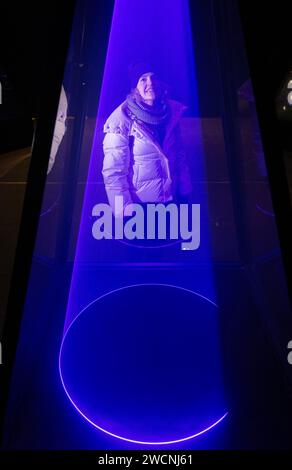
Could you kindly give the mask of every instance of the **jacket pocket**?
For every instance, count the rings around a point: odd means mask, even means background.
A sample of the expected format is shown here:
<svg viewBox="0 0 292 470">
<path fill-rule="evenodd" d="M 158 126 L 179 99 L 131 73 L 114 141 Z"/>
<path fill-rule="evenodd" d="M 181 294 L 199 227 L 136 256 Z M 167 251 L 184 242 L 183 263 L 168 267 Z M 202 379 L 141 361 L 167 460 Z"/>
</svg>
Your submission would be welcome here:
<svg viewBox="0 0 292 470">
<path fill-rule="evenodd" d="M 162 178 L 162 169 L 160 160 L 148 160 L 144 162 L 142 162 L 137 164 L 136 176 L 136 180 L 135 181 L 137 187 L 141 186 L 144 182 L 160 179 Z"/>
</svg>

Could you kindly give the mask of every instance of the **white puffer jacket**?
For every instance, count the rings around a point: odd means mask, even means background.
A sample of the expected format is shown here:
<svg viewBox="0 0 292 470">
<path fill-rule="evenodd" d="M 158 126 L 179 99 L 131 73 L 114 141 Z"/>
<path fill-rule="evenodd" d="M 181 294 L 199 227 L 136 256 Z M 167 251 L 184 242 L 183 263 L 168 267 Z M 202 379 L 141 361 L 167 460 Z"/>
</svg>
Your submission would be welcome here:
<svg viewBox="0 0 292 470">
<path fill-rule="evenodd" d="M 126 100 L 114 110 L 105 123 L 104 127 L 105 137 L 103 141 L 104 158 L 102 171 L 107 194 L 110 205 L 114 210 L 115 196 L 123 196 L 124 206 L 133 202 L 169 202 L 178 195 L 188 195 L 192 189 L 189 172 L 182 146 L 180 134 L 179 123 L 182 114 L 186 107 L 177 101 L 168 100 L 171 112 L 162 148 L 153 138 L 143 125 L 129 118 L 125 112 Z"/>
</svg>

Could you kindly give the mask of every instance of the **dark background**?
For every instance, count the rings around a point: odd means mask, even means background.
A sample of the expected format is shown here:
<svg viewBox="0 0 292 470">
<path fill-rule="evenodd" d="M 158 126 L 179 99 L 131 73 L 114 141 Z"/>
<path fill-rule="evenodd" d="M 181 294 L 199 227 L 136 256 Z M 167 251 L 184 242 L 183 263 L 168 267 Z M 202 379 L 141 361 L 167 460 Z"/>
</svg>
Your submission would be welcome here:
<svg viewBox="0 0 292 470">
<path fill-rule="evenodd" d="M 58 16 L 58 7 L 55 1 L 50 6 L 36 2 L 28 2 L 15 4 L 14 2 L 2 2 L 1 11 L 2 23 L 0 33 L 0 69 L 3 98 L 3 103 L 0 109 L 1 125 L 1 153 L 31 145 L 33 128 L 31 119 L 36 116 L 39 110 L 40 96 L 44 85 L 43 81 L 46 69 L 45 62 L 49 45 L 49 37 L 54 28 L 52 12 Z"/>
<path fill-rule="evenodd" d="M 1 136 L 0 153 L 31 145 L 33 130 L 32 119 L 38 115 L 45 90 L 45 84 L 49 84 L 50 66 L 48 60 L 53 40 L 57 47 L 51 59 L 55 59 L 52 65 L 62 57 L 62 45 L 58 50 L 58 40 L 54 33 L 60 29 L 59 44 L 62 44 L 62 36 L 65 32 L 66 26 L 60 28 L 60 21 L 63 16 L 69 18 L 74 2 L 69 4 L 53 2 L 29 2 L 17 4 L 13 2 L 4 2 L 1 7 L 2 23 L 0 33 L 0 73 L 3 91 L 3 102 L 0 108 Z M 237 0 L 242 19 L 250 65 L 252 78 L 258 95 L 265 96 L 266 101 L 273 103 L 287 72 L 292 68 L 291 45 L 291 25 L 290 21 L 292 8 L 288 1 L 268 2 L 263 6 L 259 3 L 246 0 Z M 210 74 L 206 74 L 205 91 L 201 98 L 201 108 L 209 115 L 216 114 L 218 106 Z M 206 41 L 209 36 L 207 18 L 204 22 L 196 21 L 196 28 L 206 29 Z M 213 47 L 213 43 L 208 44 L 204 42 L 205 46 L 198 50 L 198 60 L 203 63 L 205 47 Z M 215 5 L 220 4 L 227 9 L 234 3 L 229 0 L 215 0 Z M 238 82 L 239 86 L 246 78 L 238 66 Z M 112 1 L 104 2 L 103 11 L 112 9 Z M 195 3 L 190 0 L 190 8 Z M 216 83 L 216 75 L 212 78 Z"/>
<path fill-rule="evenodd" d="M 290 38 L 291 34 L 290 21 L 292 13 L 292 3 L 283 1 L 266 3 L 265 5 L 255 2 L 239 0 L 238 2 L 245 42 L 251 77 L 254 89 L 257 111 L 264 149 L 276 221 L 278 228 L 280 241 L 291 300 L 292 262 L 291 240 L 292 236 L 292 223 L 291 200 L 292 176 L 290 169 L 291 163 L 292 120 L 285 122 L 278 119 L 276 109 L 277 98 L 281 92 L 286 76 L 292 69 L 292 54 Z"/>
<path fill-rule="evenodd" d="M 31 146 L 33 134 L 33 118 L 40 116 L 42 108 L 47 110 L 47 134 L 44 120 L 41 128 L 48 145 L 51 139 L 60 86 L 70 22 L 74 1 L 70 5 L 58 2 L 34 2 L 18 3 L 10 2 L 1 4 L 0 55 L 0 71 L 3 90 L 3 103 L 0 107 L 0 160 L 2 154 Z M 275 101 L 287 72 L 292 69 L 291 28 L 292 5 L 285 1 L 257 2 L 246 0 L 238 0 L 248 58 L 267 163 L 273 201 L 287 276 L 291 294 L 291 247 L 292 233 L 291 224 L 292 216 L 288 185 L 292 186 L 288 179 L 284 159 L 285 150 L 291 146 L 292 125 L 284 124 L 277 120 L 275 109 Z M 21 241 L 22 246 L 18 246 L 18 255 L 26 246 L 27 254 L 24 260 L 24 266 L 28 267 L 40 203 L 27 197 L 25 204 L 27 209 L 31 203 L 33 208 L 30 219 L 22 229 L 22 234 L 26 230 L 27 238 Z M 30 185 L 38 185 L 38 190 L 35 194 L 41 195 L 45 179 L 46 161 L 39 152 L 40 159 L 28 175 Z M 210 103 L 216 104 L 216 99 L 212 100 L 212 83 L 205 82 L 205 108 L 208 113 L 216 112 Z M 228 9 L 235 0 L 213 0 Z M 6 209 L 14 209 L 8 198 L 5 202 Z M 14 328 L 17 329 L 19 317 L 15 315 Z M 239 70 L 238 82 L 248 77 L 242 77 Z M 112 7 L 112 2 L 107 2 L 109 11 Z M 21 204 L 17 209 L 21 215 Z M 21 303 L 21 285 L 19 301 Z M 6 247 L 1 241 L 2 249 Z M 31 232 L 27 231 L 29 225 Z"/>
</svg>

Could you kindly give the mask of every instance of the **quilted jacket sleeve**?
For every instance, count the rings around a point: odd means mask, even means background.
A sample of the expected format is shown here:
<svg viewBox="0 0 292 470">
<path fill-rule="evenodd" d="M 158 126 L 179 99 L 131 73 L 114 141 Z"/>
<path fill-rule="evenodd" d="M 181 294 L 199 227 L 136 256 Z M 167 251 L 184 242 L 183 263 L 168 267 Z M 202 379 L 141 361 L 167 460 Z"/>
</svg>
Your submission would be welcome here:
<svg viewBox="0 0 292 470">
<path fill-rule="evenodd" d="M 109 203 L 110 204 L 115 215 L 117 216 L 122 215 L 115 211 L 115 196 L 123 196 L 123 207 L 132 202 L 131 195 L 129 189 L 129 182 L 128 177 L 130 158 L 129 137 L 120 125 L 109 125 L 107 122 L 104 127 L 104 131 L 106 134 L 103 141 L 103 148 L 104 156 L 102 172 Z"/>
</svg>

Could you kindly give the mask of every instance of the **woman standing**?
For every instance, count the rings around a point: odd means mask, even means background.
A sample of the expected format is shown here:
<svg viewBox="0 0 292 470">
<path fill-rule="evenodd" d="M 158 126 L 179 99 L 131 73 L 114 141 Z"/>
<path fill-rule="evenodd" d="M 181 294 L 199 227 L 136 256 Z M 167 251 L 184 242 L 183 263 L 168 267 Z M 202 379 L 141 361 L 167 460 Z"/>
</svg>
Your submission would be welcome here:
<svg viewBox="0 0 292 470">
<path fill-rule="evenodd" d="M 182 146 L 179 124 L 182 115 L 186 107 L 177 101 L 171 100 L 166 97 L 166 87 L 158 79 L 153 69 L 148 63 L 138 62 L 131 66 L 130 75 L 132 90 L 123 103 L 114 110 L 107 120 L 104 126 L 105 137 L 103 143 L 104 157 L 102 173 L 109 202 L 114 211 L 116 196 L 123 196 L 123 207 L 131 203 L 156 203 L 179 202 L 191 193 L 191 184 L 189 172 Z"/>
</svg>

